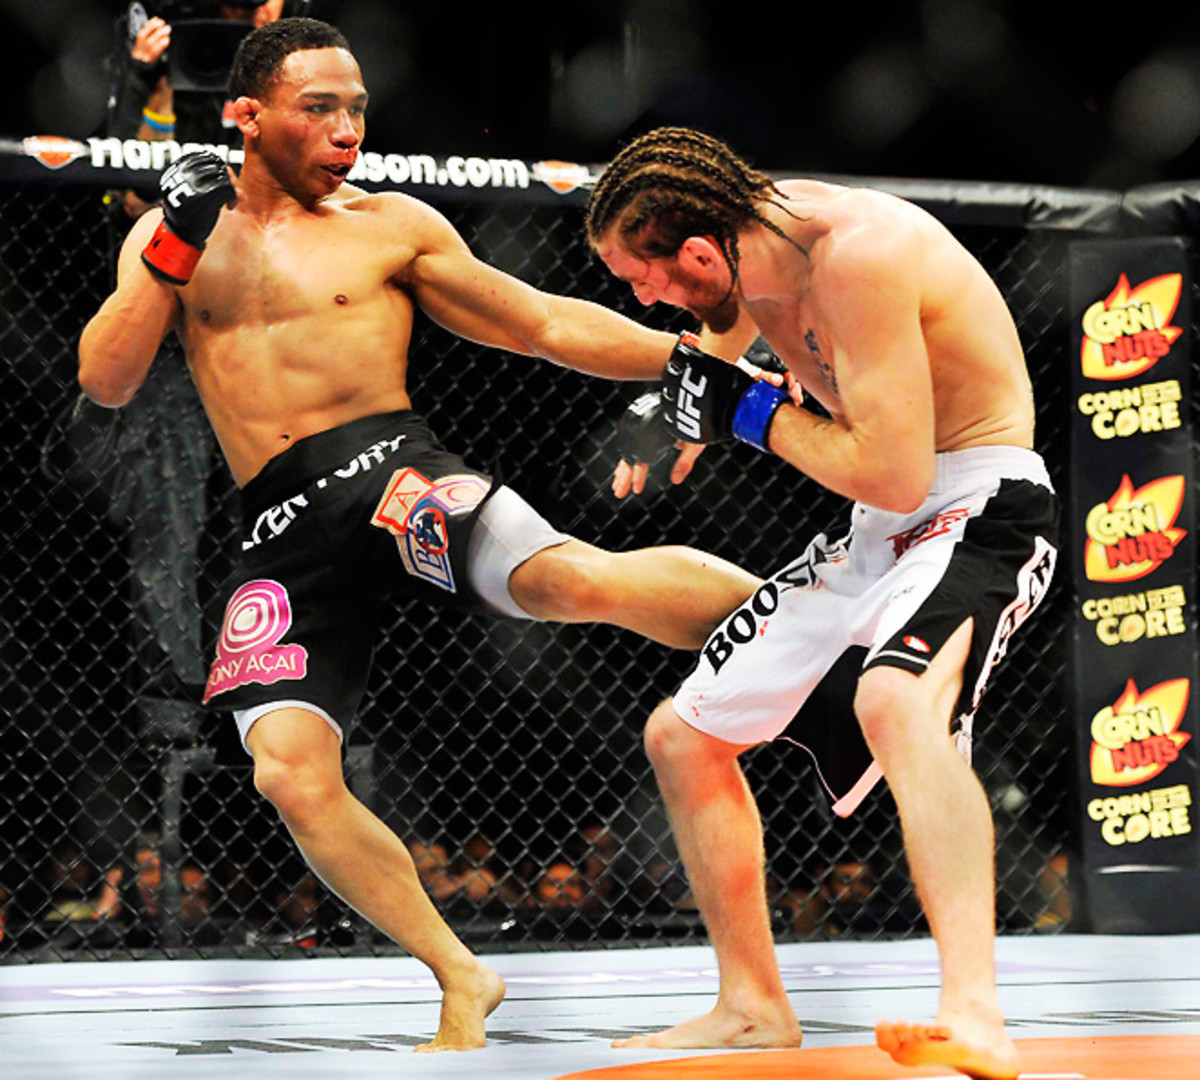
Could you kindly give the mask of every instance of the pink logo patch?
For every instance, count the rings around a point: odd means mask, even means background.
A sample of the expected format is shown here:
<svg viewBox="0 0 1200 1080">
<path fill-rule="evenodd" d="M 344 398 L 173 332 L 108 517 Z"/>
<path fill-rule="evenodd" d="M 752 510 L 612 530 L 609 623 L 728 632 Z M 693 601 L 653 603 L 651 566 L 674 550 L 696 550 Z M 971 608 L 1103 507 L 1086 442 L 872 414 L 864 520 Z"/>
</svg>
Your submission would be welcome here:
<svg viewBox="0 0 1200 1080">
<path fill-rule="evenodd" d="M 307 652 L 300 644 L 280 645 L 279 641 L 292 626 L 292 612 L 287 590 L 274 580 L 258 580 L 243 584 L 228 603 L 212 669 L 208 679 L 204 701 L 232 689 L 251 683 L 270 685 L 282 679 L 303 679 L 307 673 Z"/>
</svg>

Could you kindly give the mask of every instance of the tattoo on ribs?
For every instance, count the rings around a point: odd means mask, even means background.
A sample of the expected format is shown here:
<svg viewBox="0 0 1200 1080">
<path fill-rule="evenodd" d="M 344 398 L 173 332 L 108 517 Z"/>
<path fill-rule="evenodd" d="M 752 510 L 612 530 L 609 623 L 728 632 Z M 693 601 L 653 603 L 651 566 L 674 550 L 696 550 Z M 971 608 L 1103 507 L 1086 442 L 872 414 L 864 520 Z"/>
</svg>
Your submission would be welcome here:
<svg viewBox="0 0 1200 1080">
<path fill-rule="evenodd" d="M 836 375 L 832 366 L 823 355 L 814 330 L 810 328 L 805 335 L 805 342 L 813 360 L 826 383 L 836 395 L 838 389 Z"/>
</svg>

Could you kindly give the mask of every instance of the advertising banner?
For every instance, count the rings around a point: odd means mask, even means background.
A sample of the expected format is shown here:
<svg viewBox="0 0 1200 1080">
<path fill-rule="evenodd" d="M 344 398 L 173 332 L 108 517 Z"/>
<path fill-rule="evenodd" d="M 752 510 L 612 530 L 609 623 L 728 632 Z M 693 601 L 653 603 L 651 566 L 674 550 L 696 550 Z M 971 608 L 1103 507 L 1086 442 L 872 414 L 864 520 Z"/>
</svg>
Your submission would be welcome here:
<svg viewBox="0 0 1200 1080">
<path fill-rule="evenodd" d="M 1200 868 L 1200 834 L 1197 830 L 1198 744 L 1195 487 L 1192 464 L 1190 357 L 1192 346 L 1188 252 L 1183 242 L 1166 238 L 1114 242 L 1082 241 L 1071 245 L 1072 379 L 1072 478 L 1067 543 L 1074 572 L 1072 656 L 1084 865 L 1089 875 L 1156 874 Z"/>
</svg>

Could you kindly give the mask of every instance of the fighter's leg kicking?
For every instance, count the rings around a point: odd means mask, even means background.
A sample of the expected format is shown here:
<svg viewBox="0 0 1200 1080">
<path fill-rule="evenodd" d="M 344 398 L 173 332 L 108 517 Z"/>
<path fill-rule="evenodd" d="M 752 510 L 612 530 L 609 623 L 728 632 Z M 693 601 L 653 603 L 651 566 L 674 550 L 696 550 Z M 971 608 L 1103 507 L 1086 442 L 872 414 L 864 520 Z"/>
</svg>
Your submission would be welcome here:
<svg viewBox="0 0 1200 1080">
<path fill-rule="evenodd" d="M 525 612 L 537 619 L 567 623 L 604 622 L 632 630 L 662 644 L 684 649 L 699 649 L 719 622 L 748 598 L 762 581 L 723 559 L 687 547 L 667 546 L 615 553 L 572 539 L 534 555 L 513 572 L 508 582 L 512 596 Z"/>
<path fill-rule="evenodd" d="M 273 804 L 313 871 L 352 908 L 431 968 L 444 994 L 438 1032 L 421 1050 L 466 1049 L 485 1045 L 485 1019 L 504 997 L 504 983 L 461 943 L 427 896 L 406 847 L 397 836 L 347 789 L 341 767 L 342 723 L 354 714 L 370 649 L 336 613 L 347 601 L 328 591 L 338 580 L 326 570 L 311 576 L 321 560 L 316 518 L 323 509 L 314 501 L 292 522 L 286 547 L 271 542 L 251 546 L 243 573 L 248 582 L 231 599 L 222 638 L 233 658 L 241 611 L 252 610 L 250 596 L 265 582 L 280 619 L 291 623 L 291 642 L 274 646 L 280 659 L 260 666 L 279 667 L 288 650 L 304 647 L 307 676 L 281 680 L 268 689 L 243 684 L 240 693 L 248 708 L 234 710 L 245 745 L 253 757 L 255 786 Z M 676 647 L 698 647 L 724 616 L 746 599 L 761 582 L 731 564 L 688 548 L 659 548 L 614 555 L 555 531 L 512 491 L 501 486 L 485 503 L 468 535 L 452 517 L 447 524 L 451 547 L 466 544 L 465 573 L 479 602 L 490 611 L 508 616 L 573 622 L 607 621 Z M 350 525 L 334 546 L 355 568 L 373 567 L 367 576 L 375 590 L 394 577 L 406 578 L 390 535 L 366 522 L 390 471 L 384 470 L 378 482 L 361 475 L 350 482 L 364 486 L 362 524 Z M 231 693 L 220 680 L 238 668 L 219 659 L 209 688 L 218 695 Z M 453 472 L 463 466 L 432 456 L 410 458 L 423 467 L 436 461 Z M 348 601 L 349 612 L 365 608 L 363 599 Z M 313 613 L 333 609 L 332 623 Z M 416 445 L 417 432 L 409 431 L 408 445 Z M 340 443 L 341 435 L 321 438 Z"/>
</svg>

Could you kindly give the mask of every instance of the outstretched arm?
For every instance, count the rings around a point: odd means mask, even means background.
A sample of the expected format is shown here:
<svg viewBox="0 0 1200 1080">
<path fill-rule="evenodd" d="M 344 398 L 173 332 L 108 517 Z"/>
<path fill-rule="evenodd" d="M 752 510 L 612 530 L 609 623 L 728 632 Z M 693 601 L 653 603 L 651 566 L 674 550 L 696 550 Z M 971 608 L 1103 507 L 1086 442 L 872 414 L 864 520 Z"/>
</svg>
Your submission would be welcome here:
<svg viewBox="0 0 1200 1080">
<path fill-rule="evenodd" d="M 661 374 L 678 339 L 673 334 L 651 330 L 597 303 L 542 292 L 476 258 L 451 224 L 430 208 L 419 205 L 415 211 L 419 232 L 416 255 L 401 273 L 400 283 L 410 289 L 417 303 L 436 322 L 466 339 L 523 354 L 537 356 L 586 373 L 614 379 L 655 379 Z"/>
</svg>

